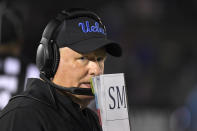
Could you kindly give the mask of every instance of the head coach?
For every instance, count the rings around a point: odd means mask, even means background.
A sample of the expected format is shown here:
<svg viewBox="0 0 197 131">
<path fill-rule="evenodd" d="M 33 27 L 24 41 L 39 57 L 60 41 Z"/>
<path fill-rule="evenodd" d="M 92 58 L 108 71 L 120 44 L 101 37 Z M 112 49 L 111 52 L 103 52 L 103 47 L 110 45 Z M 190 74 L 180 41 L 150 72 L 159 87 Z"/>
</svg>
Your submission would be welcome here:
<svg viewBox="0 0 197 131">
<path fill-rule="evenodd" d="M 12 98 L 11 99 L 8 104 L 0 114 L 0 130 L 3 131 L 102 131 L 96 114 L 87 107 L 90 101 L 94 99 L 90 85 L 90 78 L 97 75 L 103 74 L 104 70 L 104 64 L 107 54 L 117 57 L 121 56 L 121 47 L 116 43 L 107 39 L 107 36 L 105 28 L 100 19 L 95 13 L 87 10 L 79 9 L 70 9 L 72 10 L 63 11 L 54 19 L 49 22 L 44 31 L 39 45 L 37 50 L 36 63 L 40 71 L 40 75 L 41 79 L 29 78 L 26 87 L 26 91 Z"/>
</svg>

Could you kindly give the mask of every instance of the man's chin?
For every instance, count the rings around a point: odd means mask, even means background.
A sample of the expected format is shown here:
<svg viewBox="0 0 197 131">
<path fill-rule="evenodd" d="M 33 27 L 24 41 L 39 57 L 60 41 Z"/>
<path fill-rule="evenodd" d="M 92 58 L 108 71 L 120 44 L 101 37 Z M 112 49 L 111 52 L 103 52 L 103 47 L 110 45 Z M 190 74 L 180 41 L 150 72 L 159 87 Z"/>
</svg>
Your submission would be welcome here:
<svg viewBox="0 0 197 131">
<path fill-rule="evenodd" d="M 77 95 L 74 97 L 78 97 L 77 98 L 80 102 L 81 104 L 80 105 L 84 108 L 85 106 L 86 108 L 89 103 L 90 105 L 90 103 L 94 98 L 94 96 L 81 95 Z"/>
<path fill-rule="evenodd" d="M 76 97 L 83 103 L 84 102 L 89 104 L 94 98 L 94 96 L 82 95 L 77 95 Z"/>
</svg>

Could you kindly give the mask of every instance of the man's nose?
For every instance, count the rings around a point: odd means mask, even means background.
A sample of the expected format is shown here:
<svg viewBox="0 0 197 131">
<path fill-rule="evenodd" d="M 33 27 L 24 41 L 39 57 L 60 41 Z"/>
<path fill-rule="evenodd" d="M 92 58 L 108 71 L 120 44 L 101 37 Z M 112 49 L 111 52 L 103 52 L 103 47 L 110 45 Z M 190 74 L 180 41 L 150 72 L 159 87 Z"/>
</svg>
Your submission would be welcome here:
<svg viewBox="0 0 197 131">
<path fill-rule="evenodd" d="M 93 76 L 99 75 L 103 73 L 103 70 L 100 64 L 96 61 L 90 61 L 89 64 L 89 73 L 92 77 Z"/>
</svg>

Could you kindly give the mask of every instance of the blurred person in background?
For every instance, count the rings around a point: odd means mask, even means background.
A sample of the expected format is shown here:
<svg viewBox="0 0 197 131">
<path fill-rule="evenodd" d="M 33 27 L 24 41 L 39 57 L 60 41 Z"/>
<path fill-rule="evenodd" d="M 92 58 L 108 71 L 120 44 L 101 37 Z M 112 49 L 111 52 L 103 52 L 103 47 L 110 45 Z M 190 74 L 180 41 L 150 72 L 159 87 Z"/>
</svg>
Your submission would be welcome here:
<svg viewBox="0 0 197 131">
<path fill-rule="evenodd" d="M 39 72 L 35 64 L 34 64 L 23 55 L 21 51 L 24 43 L 24 36 L 23 21 L 23 17 L 21 13 L 13 7 L 9 7 L 5 2 L 0 2 L 0 110 L 3 109 L 13 95 L 15 95 L 24 90 L 24 86 L 26 82 L 26 78 L 31 77 L 37 77 L 39 76 Z"/>
</svg>

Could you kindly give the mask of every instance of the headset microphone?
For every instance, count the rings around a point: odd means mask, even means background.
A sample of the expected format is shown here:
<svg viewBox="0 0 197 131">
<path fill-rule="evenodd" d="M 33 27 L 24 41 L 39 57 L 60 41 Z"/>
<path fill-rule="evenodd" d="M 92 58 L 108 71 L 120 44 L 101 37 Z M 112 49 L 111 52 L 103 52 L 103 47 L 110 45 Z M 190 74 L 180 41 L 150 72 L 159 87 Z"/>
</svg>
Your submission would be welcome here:
<svg viewBox="0 0 197 131">
<path fill-rule="evenodd" d="M 86 88 L 72 87 L 66 87 L 60 86 L 56 84 L 55 84 L 48 79 L 44 74 L 40 73 L 40 78 L 42 78 L 44 80 L 53 87 L 55 87 L 55 88 L 60 90 L 65 91 L 72 94 L 83 95 L 94 96 L 94 94 L 93 94 L 91 89 L 90 88 Z"/>
</svg>

